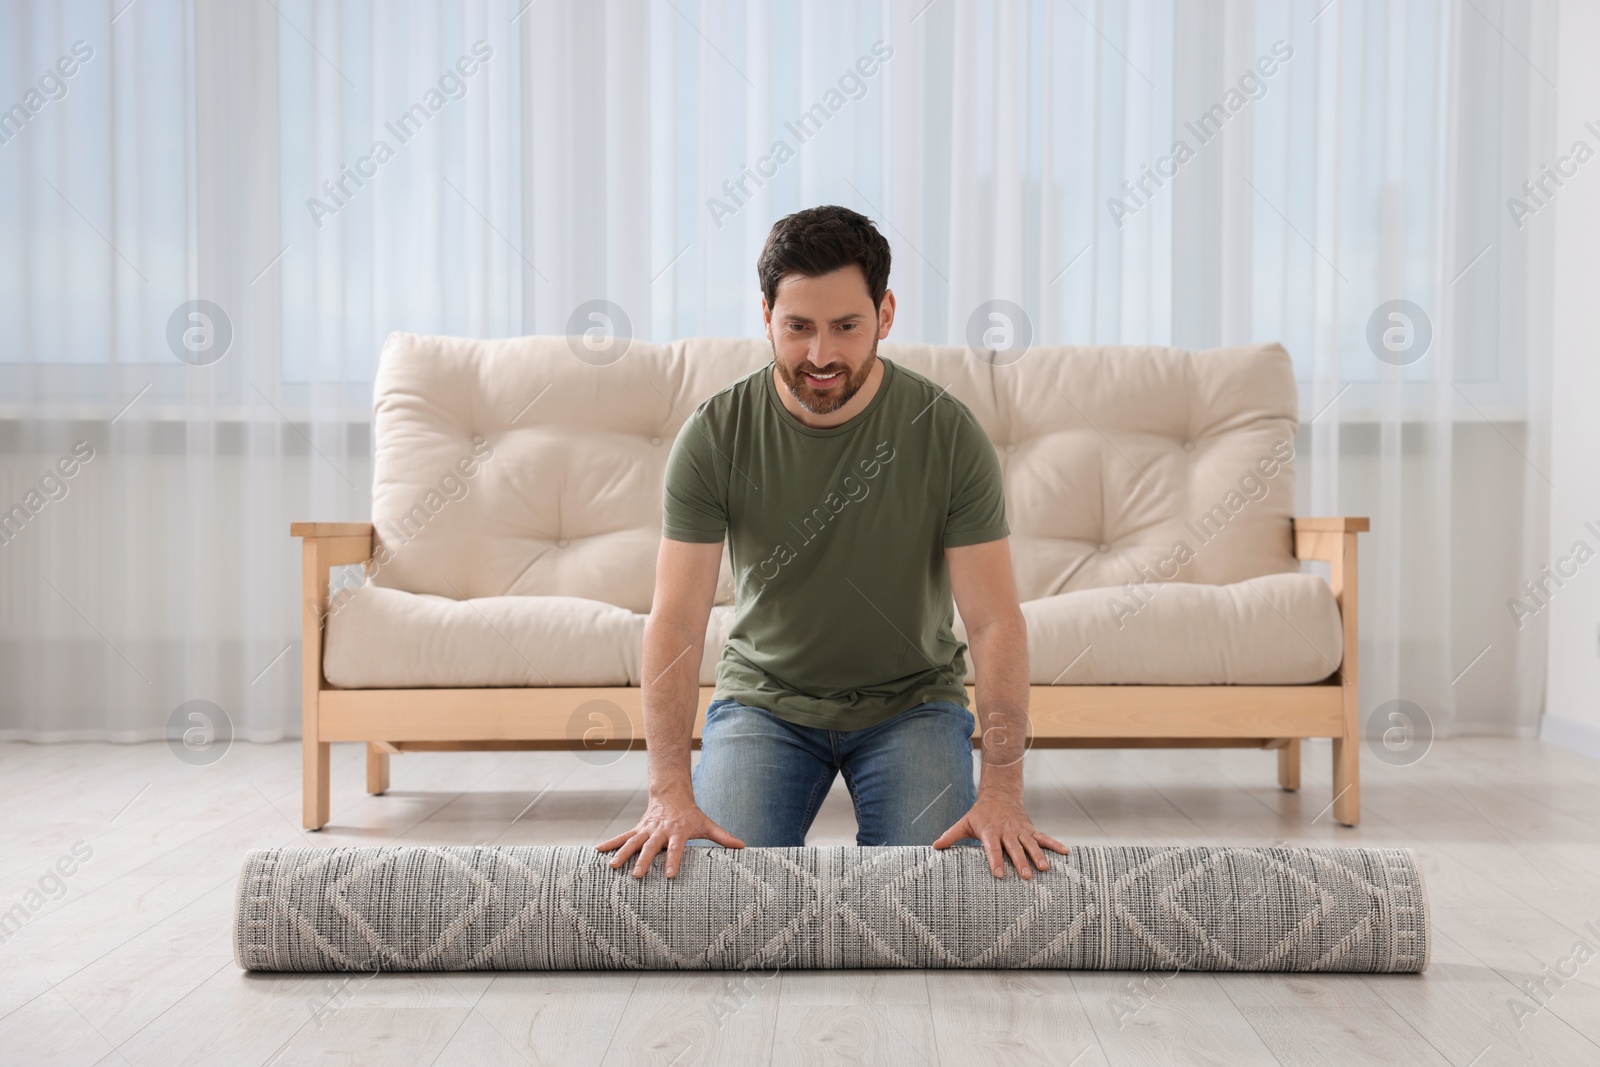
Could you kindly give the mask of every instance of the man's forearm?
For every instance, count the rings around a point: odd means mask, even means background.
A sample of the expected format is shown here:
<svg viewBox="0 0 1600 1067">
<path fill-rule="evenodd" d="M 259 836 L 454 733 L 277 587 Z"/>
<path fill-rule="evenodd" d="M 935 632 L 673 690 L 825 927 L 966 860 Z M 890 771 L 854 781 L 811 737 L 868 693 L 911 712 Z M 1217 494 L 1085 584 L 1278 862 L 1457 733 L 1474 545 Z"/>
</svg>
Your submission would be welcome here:
<svg viewBox="0 0 1600 1067">
<path fill-rule="evenodd" d="M 693 724 L 698 705 L 699 675 L 701 655 L 700 646 L 690 635 L 652 621 L 647 621 L 644 636 L 642 662 L 642 704 L 649 770 L 649 788 L 652 795 L 692 789 L 691 758 Z"/>
<path fill-rule="evenodd" d="M 982 734 L 982 769 L 979 788 L 981 794 L 995 790 L 1020 798 L 1023 786 L 1023 759 L 1027 746 L 1029 688 L 1026 623 L 1020 613 L 1012 618 L 996 621 L 970 633 L 968 643 L 974 666 L 976 715 Z"/>
</svg>

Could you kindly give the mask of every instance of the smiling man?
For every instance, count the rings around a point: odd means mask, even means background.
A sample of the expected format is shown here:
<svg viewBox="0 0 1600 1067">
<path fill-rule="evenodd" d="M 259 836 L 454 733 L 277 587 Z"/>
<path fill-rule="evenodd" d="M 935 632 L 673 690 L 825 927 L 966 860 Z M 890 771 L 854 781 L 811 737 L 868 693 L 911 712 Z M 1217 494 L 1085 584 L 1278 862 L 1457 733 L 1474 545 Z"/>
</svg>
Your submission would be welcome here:
<svg viewBox="0 0 1600 1067">
<path fill-rule="evenodd" d="M 866 217 L 843 207 L 822 206 L 786 216 L 773 227 L 757 264 L 764 319 L 774 361 L 709 397 L 690 414 L 667 460 L 663 529 L 652 608 L 644 633 L 642 698 L 650 771 L 648 808 L 634 828 L 597 845 L 617 868 L 637 852 L 632 874 L 641 878 L 661 852 L 671 878 L 687 845 L 800 846 L 837 773 L 843 774 L 855 806 L 858 845 L 981 845 L 997 878 L 1008 857 L 1025 879 L 1048 866 L 1043 848 L 1066 854 L 1067 846 L 1035 829 L 1023 808 L 1022 779 L 1029 690 L 1026 629 L 1014 586 L 1000 466 L 992 445 L 970 410 L 928 379 L 877 354 L 895 316 L 888 243 Z M 702 733 L 702 757 L 691 773 L 690 749 L 703 647 L 726 537 L 736 580 L 734 617 Z M 965 645 L 954 637 L 952 596 L 966 622 L 984 728 L 981 784 L 974 783 L 971 739 L 978 721 L 967 707 Z"/>
</svg>

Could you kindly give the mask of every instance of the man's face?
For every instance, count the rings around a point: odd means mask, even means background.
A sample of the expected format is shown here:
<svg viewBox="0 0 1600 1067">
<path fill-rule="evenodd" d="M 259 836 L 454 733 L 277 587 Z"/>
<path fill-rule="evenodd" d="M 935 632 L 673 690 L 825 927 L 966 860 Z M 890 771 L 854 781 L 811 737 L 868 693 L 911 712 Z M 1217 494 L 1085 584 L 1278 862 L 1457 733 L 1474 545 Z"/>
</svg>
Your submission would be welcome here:
<svg viewBox="0 0 1600 1067">
<path fill-rule="evenodd" d="M 859 265 L 852 264 L 816 278 L 790 273 L 778 285 L 775 304 L 765 315 L 778 374 L 801 406 L 816 415 L 837 411 L 859 391 L 874 368 L 880 332 L 879 321 Z"/>
</svg>

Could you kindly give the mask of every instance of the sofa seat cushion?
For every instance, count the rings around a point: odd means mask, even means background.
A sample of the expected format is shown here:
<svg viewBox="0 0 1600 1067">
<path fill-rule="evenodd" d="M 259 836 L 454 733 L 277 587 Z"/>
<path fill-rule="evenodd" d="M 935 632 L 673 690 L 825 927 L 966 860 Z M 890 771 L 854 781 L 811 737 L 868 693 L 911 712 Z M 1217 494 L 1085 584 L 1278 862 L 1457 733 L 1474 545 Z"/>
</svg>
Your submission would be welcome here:
<svg viewBox="0 0 1600 1067">
<path fill-rule="evenodd" d="M 429 594 L 416 594 L 368 583 L 341 598 L 328 618 L 323 670 L 330 684 L 343 688 L 607 687 L 641 685 L 641 663 L 645 615 L 601 601 L 569 596 L 495 596 L 461 600 Z M 713 685 L 716 662 L 731 625 L 732 607 L 713 607 L 701 667 L 701 685 Z"/>
<path fill-rule="evenodd" d="M 1343 657 L 1339 611 L 1327 582 L 1315 574 L 1272 574 L 1221 586 L 1172 582 L 1147 585 L 1137 596 L 1125 588 L 1084 589 L 1026 602 L 1031 684 L 1265 685 L 1314 683 L 1330 677 Z M 340 598 L 328 619 L 323 668 L 330 683 L 343 688 L 518 687 L 640 686 L 644 615 L 605 602 L 570 596 L 500 596 L 459 600 L 368 585 Z M 713 606 L 700 668 L 700 685 L 714 686 L 717 663 L 732 623 L 732 606 Z M 954 628 L 959 640 L 969 640 L 958 611 Z M 969 651 L 966 682 L 976 681 Z"/>
<path fill-rule="evenodd" d="M 1021 606 L 1027 624 L 1031 684 L 1261 685 L 1314 683 L 1332 676 L 1342 660 L 1341 618 L 1329 584 L 1317 574 L 1284 572 L 1224 585 L 1150 582 L 1143 587 L 1083 589 L 1025 602 Z M 959 616 L 955 629 L 959 640 L 968 640 Z M 969 652 L 967 682 L 975 681 Z"/>
</svg>

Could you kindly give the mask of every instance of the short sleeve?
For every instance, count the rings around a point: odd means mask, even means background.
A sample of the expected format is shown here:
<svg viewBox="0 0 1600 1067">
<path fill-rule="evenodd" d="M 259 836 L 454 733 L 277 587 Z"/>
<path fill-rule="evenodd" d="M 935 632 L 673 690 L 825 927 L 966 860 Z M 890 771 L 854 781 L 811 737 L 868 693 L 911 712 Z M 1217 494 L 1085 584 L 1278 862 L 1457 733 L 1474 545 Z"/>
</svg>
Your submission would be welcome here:
<svg viewBox="0 0 1600 1067">
<path fill-rule="evenodd" d="M 962 417 L 958 419 L 951 464 L 951 483 L 950 506 L 944 529 L 943 543 L 945 548 L 960 547 L 1002 539 L 1010 535 L 1005 513 L 1004 487 L 998 456 L 988 435 L 970 412 L 963 410 Z"/>
<path fill-rule="evenodd" d="M 663 535 L 671 540 L 700 543 L 722 542 L 726 535 L 728 522 L 725 496 L 717 492 L 718 481 L 709 458 L 714 452 L 702 408 L 697 408 L 686 421 L 673 443 L 666 465 L 663 504 Z"/>
</svg>

